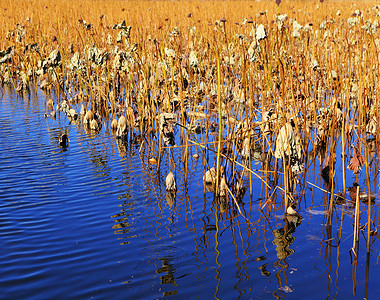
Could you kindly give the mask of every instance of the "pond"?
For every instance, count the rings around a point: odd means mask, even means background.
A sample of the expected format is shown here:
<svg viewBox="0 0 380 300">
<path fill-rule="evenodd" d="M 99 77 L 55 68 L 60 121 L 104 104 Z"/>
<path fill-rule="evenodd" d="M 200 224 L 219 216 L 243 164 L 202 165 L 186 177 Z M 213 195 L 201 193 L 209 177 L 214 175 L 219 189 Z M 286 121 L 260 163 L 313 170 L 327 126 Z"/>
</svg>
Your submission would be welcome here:
<svg viewBox="0 0 380 300">
<path fill-rule="evenodd" d="M 352 251 L 354 234 L 354 205 L 350 201 L 334 205 L 330 226 L 328 214 L 328 201 L 330 197 L 319 174 L 320 164 L 316 158 L 300 179 L 303 193 L 298 195 L 296 209 L 301 217 L 284 216 L 282 190 L 267 189 L 262 180 L 243 172 L 243 183 L 248 187 L 237 206 L 231 198 L 223 202 L 215 199 L 214 194 L 205 188 L 202 178 L 206 170 L 202 152 L 199 147 L 189 145 L 187 154 L 184 147 L 162 148 L 160 166 L 149 161 L 157 152 L 142 149 L 139 139 L 117 140 L 105 123 L 99 133 L 87 132 L 82 124 L 71 124 L 64 113 L 57 114 L 56 119 L 44 116 L 47 96 L 40 91 L 18 94 L 3 86 L 0 101 L 0 257 L 0 286 L 3 299 L 91 298 L 104 299 L 155 298 L 248 299 L 328 299 L 376 298 L 380 292 L 376 277 L 380 277 L 379 258 L 379 243 L 374 232 L 368 256 L 366 250 L 367 205 L 361 202 L 359 244 L 356 249 L 357 260 L 353 259 Z M 335 190 L 338 194 L 342 189 L 342 158 L 337 154 Z M 166 193 L 165 179 L 170 170 L 174 173 L 177 185 L 176 193 Z M 351 187 L 355 181 L 366 187 L 365 174 L 358 179 L 347 169 L 346 187 Z M 379 225 L 378 198 L 375 194 L 375 203 L 372 207 L 373 229 Z M 373 192 L 378 190 L 377 176 L 378 168 L 375 162 L 371 168 Z M 261 160 L 251 160 L 251 169 L 263 176 Z M 65 132 L 70 140 L 68 147 L 59 147 L 59 138 Z M 213 165 L 215 155 L 210 151 L 208 162 Z M 193 157 L 197 152 L 199 159 Z"/>
</svg>

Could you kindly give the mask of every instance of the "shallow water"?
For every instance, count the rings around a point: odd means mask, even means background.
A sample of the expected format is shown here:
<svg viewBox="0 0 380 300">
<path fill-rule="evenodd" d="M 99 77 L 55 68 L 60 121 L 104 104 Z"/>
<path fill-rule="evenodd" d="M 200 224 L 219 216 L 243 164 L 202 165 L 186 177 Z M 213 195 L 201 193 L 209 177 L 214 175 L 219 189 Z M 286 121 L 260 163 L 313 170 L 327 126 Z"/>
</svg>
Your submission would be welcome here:
<svg viewBox="0 0 380 300">
<path fill-rule="evenodd" d="M 241 207 L 250 224 L 241 216 L 235 216 L 232 203 L 224 214 L 220 214 L 212 194 L 204 189 L 202 178 L 204 171 L 202 160 L 193 160 L 191 155 L 196 152 L 195 146 L 191 150 L 188 164 L 184 163 L 183 148 L 175 148 L 170 152 L 164 150 L 160 172 L 156 173 L 156 166 L 148 163 L 149 152 L 139 153 L 139 144 L 124 143 L 121 147 L 106 127 L 97 134 L 85 132 L 83 125 L 71 125 L 64 114 L 58 115 L 56 120 L 44 117 L 46 96 L 41 93 L 19 96 L 4 87 L 0 102 L 0 258 L 0 286 L 2 299 L 90 298 L 113 299 L 143 298 L 148 299 L 168 297 L 172 298 L 233 299 L 327 299 L 376 298 L 380 290 L 377 279 L 380 274 L 378 239 L 371 246 L 370 256 L 366 256 L 365 241 L 361 233 L 357 265 L 351 263 L 349 251 L 353 242 L 352 207 L 337 205 L 331 227 L 325 226 L 327 218 L 325 204 L 329 196 L 307 183 L 306 193 L 300 199 L 298 209 L 303 218 L 302 222 L 297 228 L 284 219 L 282 205 L 278 204 L 269 215 L 260 213 L 261 200 L 268 197 L 261 181 L 253 177 L 253 192 L 251 197 L 248 189 Z M 178 189 L 176 195 L 166 195 L 165 178 L 170 169 L 176 176 Z M 304 179 L 322 187 L 316 164 L 314 173 L 309 171 Z M 69 135 L 70 145 L 65 149 L 58 147 L 58 137 L 65 132 Z M 378 226 L 378 203 L 371 207 L 375 211 L 374 226 Z M 366 224 L 366 206 L 362 204 L 361 224 Z M 356 179 L 348 170 L 347 187 Z M 342 185 L 338 174 L 336 182 L 338 192 Z M 253 161 L 253 167 L 260 169 L 260 163 Z M 377 193 L 378 185 L 375 179 L 372 183 Z M 280 193 L 276 203 L 281 203 Z M 337 170 L 341 171 L 338 159 Z M 244 182 L 249 186 L 247 176 Z"/>
</svg>

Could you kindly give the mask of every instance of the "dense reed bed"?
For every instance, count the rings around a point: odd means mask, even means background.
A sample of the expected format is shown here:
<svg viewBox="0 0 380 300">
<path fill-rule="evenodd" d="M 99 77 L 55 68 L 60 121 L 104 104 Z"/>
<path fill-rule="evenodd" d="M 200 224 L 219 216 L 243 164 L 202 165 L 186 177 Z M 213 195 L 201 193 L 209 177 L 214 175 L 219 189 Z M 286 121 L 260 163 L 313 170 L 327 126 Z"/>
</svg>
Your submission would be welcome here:
<svg viewBox="0 0 380 300">
<path fill-rule="evenodd" d="M 322 189 L 325 193 L 326 226 L 331 226 L 336 204 L 351 203 L 354 208 L 354 239 L 352 254 L 355 259 L 360 230 L 365 231 L 367 252 L 377 235 L 375 213 L 370 209 L 376 198 L 378 168 L 379 78 L 379 25 L 380 7 L 370 2 L 283 2 L 278 5 L 274 2 L 228 1 L 223 2 L 201 1 L 179 2 L 108 1 L 0 1 L 0 82 L 12 86 L 20 93 L 28 93 L 36 85 L 46 93 L 46 117 L 54 117 L 56 113 L 66 113 L 72 123 L 82 123 L 88 131 L 112 130 L 122 153 L 123 143 L 138 143 L 140 154 L 159 170 L 163 160 L 169 160 L 172 147 L 182 147 L 185 160 L 200 159 L 204 162 L 204 187 L 215 193 L 222 214 L 228 208 L 249 221 L 242 210 L 242 198 L 246 193 L 253 194 L 252 181 L 262 181 L 260 210 L 266 215 L 279 211 L 287 215 L 295 227 L 301 218 L 296 211 L 307 188 Z M 323 187 L 307 180 L 305 173 L 311 171 L 324 182 Z M 175 193 L 175 178 L 171 172 L 167 180 L 168 190 Z M 336 160 L 342 161 L 342 168 L 337 173 Z M 367 213 L 366 218 L 358 219 L 363 210 Z M 58 95 L 53 102 L 52 93 Z"/>
</svg>

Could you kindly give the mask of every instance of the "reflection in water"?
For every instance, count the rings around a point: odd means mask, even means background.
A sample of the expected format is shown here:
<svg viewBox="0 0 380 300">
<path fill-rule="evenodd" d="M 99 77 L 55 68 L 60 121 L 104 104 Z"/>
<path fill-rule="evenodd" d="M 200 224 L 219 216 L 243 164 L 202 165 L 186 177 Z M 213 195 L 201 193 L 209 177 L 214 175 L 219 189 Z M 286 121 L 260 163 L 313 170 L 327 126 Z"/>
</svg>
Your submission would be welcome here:
<svg viewBox="0 0 380 300">
<path fill-rule="evenodd" d="M 128 218 L 132 217 L 132 213 L 130 212 L 131 204 L 133 203 L 128 202 L 128 199 L 130 199 L 130 195 L 126 193 L 118 198 L 122 199 L 126 199 L 123 204 L 122 207 L 121 212 L 112 216 L 111 217 L 116 224 L 114 224 L 112 228 L 115 230 L 113 234 L 119 235 L 117 240 L 120 240 L 120 245 L 125 245 L 130 243 L 130 241 L 129 240 L 125 241 L 125 239 L 128 239 L 136 237 L 138 235 L 132 235 L 130 234 L 131 226 L 130 222 Z"/>
<path fill-rule="evenodd" d="M 117 146 L 120 157 L 124 158 L 126 154 L 127 150 L 127 142 L 126 140 L 122 138 L 118 138 L 117 140 L 116 138 Z"/>
<path fill-rule="evenodd" d="M 365 288 L 365 296 L 373 294 L 369 277 L 370 260 L 368 255 L 365 275 L 361 269 L 363 255 L 351 265 L 347 249 L 349 243 L 338 243 L 351 238 L 351 212 L 348 199 L 345 194 L 339 209 L 343 210 L 336 223 L 341 222 L 338 239 L 331 238 L 336 226 L 319 228 L 320 224 L 325 224 L 326 209 L 322 208 L 319 216 L 318 208 L 309 202 L 319 198 L 327 201 L 330 197 L 321 192 L 302 187 L 306 198 L 299 200 L 311 208 L 301 214 L 308 217 L 308 226 L 300 226 L 301 218 L 294 216 L 285 216 L 285 223 L 277 224 L 282 211 L 281 193 L 275 190 L 281 170 L 275 173 L 267 172 L 264 177 L 269 187 L 248 172 L 246 180 L 232 172 L 231 190 L 237 199 L 244 218 L 240 214 L 231 196 L 215 199 L 213 186 L 203 186 L 202 175 L 204 168 L 204 159 L 191 160 L 192 155 L 184 156 L 181 147 L 162 151 L 160 171 L 146 161 L 156 151 L 148 146 L 140 147 L 143 136 L 134 135 L 132 141 L 116 139 L 103 131 L 86 133 L 82 125 L 72 125 L 62 113 L 54 120 L 42 117 L 46 106 L 41 105 L 42 114 L 36 116 L 30 111 L 36 109 L 38 102 L 32 96 L 10 100 L 0 99 L 0 154 L 2 171 L 0 175 L 0 222 L 0 235 L 5 241 L 0 253 L 5 259 L 0 264 L 7 271 L 3 282 L 9 296 L 21 285 L 16 283 L 21 278 L 51 292 L 56 281 L 73 274 L 65 269 L 81 269 L 83 285 L 76 287 L 78 291 L 91 290 L 84 298 L 96 297 L 110 298 L 128 285 L 128 297 L 135 295 L 149 299 L 174 295 L 190 298 L 197 297 L 244 298 L 303 298 L 302 294 L 308 287 L 304 284 L 305 278 L 322 287 L 317 295 L 324 299 L 336 287 L 336 292 L 357 293 Z M 165 192 L 165 175 L 172 168 L 178 176 L 180 189 L 177 193 Z M 58 147 L 58 139 L 63 132 L 70 136 L 70 146 L 64 151 Z M 266 218 L 258 211 L 266 198 L 271 200 Z M 110 283 L 112 278 L 114 286 L 107 286 L 98 294 L 99 281 Z M 320 257 L 316 258 L 315 245 L 321 241 Z M 244 186 L 254 186 L 246 196 Z M 45 238 L 56 238 L 63 241 L 47 242 Z M 365 186 L 359 178 L 355 178 L 366 193 Z M 103 262 L 102 272 L 98 272 L 99 261 Z M 340 184 L 339 178 L 334 178 L 333 186 Z M 52 256 L 39 257 L 42 251 Z M 335 287 L 330 283 L 336 273 Z M 265 168 L 271 170 L 269 158 Z M 103 268 L 108 269 L 107 278 L 103 273 Z M 33 295 L 38 295 L 34 286 Z M 73 257 L 71 262 L 66 253 Z M 305 175 L 305 182 L 311 179 Z M 319 186 L 324 183 L 312 182 Z M 297 227 L 297 240 L 294 234 Z M 49 273 L 53 268 L 56 274 Z"/>
<path fill-rule="evenodd" d="M 176 287 L 177 285 L 174 274 L 176 270 L 174 269 L 172 264 L 168 262 L 170 261 L 168 257 L 164 257 L 159 259 L 162 263 L 162 267 L 158 268 L 155 272 L 158 274 L 167 273 L 159 277 L 162 285 L 169 284 L 171 284 Z M 175 291 L 165 291 L 162 296 L 167 296 L 179 294 L 177 290 L 173 290 Z"/>
<path fill-rule="evenodd" d="M 291 255 L 296 251 L 288 247 L 295 241 L 295 237 L 292 235 L 295 231 L 296 227 L 301 224 L 301 216 L 291 216 L 287 215 L 284 220 L 285 223 L 283 228 L 280 228 L 273 231 L 274 237 L 273 244 L 276 245 L 276 249 L 278 260 L 274 265 L 279 268 L 278 272 L 275 275 L 277 279 L 279 286 L 277 290 L 272 295 L 277 298 L 282 298 L 286 295 L 284 293 L 290 293 L 294 291 L 288 286 L 288 276 L 287 272 L 289 265 L 285 258 Z M 281 272 L 284 277 L 284 282 L 281 278 Z"/>
<path fill-rule="evenodd" d="M 224 217 L 226 214 L 226 213 L 228 206 L 228 202 L 226 198 L 224 197 L 218 197 L 216 201 L 217 201 L 218 208 L 221 216 L 221 219 L 224 219 Z"/>
<path fill-rule="evenodd" d="M 168 205 L 169 205 L 169 208 L 173 208 L 174 203 L 175 205 L 176 197 L 176 192 L 172 192 L 168 191 L 165 197 L 166 200 Z"/>
<path fill-rule="evenodd" d="M 261 274 L 266 277 L 269 277 L 271 273 L 269 271 L 268 272 L 266 268 L 267 268 L 268 263 L 266 263 L 260 266 L 259 267 L 260 271 L 261 269 Z"/>
<path fill-rule="evenodd" d="M 285 227 L 277 229 L 273 231 L 274 237 L 273 243 L 276 247 L 277 256 L 280 260 L 284 259 L 295 252 L 294 250 L 288 247 L 293 243 L 296 238 L 291 235 L 295 232 L 295 228 L 300 225 L 300 217 L 296 216 L 286 216 L 285 221 Z"/>
</svg>

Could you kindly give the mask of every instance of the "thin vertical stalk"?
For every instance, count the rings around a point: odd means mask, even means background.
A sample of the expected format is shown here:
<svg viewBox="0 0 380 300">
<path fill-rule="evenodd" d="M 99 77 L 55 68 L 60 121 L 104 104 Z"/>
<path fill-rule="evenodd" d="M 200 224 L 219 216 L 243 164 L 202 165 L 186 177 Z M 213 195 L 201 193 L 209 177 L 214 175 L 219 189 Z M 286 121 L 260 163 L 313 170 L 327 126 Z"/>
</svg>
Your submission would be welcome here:
<svg viewBox="0 0 380 300">
<path fill-rule="evenodd" d="M 370 249 L 371 226 L 371 195 L 370 176 L 369 172 L 368 155 L 368 151 L 367 138 L 365 133 L 365 138 L 364 142 L 365 146 L 365 161 L 366 175 L 368 186 L 368 199 L 367 218 L 367 253 L 369 253 Z"/>
<path fill-rule="evenodd" d="M 221 112 L 222 108 L 221 103 L 221 96 L 220 85 L 221 83 L 220 68 L 219 53 L 217 53 L 217 65 L 218 89 L 218 116 L 219 126 L 218 138 L 217 159 L 217 165 L 216 186 L 216 190 L 218 194 L 219 188 L 220 166 L 221 147 L 222 133 L 222 119 Z"/>
</svg>

